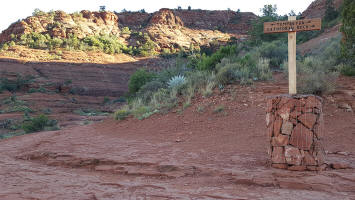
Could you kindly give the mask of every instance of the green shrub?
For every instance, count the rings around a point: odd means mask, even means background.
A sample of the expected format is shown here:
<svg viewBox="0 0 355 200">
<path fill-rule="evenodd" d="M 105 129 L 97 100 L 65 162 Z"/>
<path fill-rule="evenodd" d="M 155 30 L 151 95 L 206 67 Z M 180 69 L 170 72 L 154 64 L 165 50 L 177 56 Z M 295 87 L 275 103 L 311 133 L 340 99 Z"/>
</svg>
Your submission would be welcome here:
<svg viewBox="0 0 355 200">
<path fill-rule="evenodd" d="M 29 133 L 36 132 L 44 130 L 45 126 L 47 126 L 49 122 L 49 120 L 47 116 L 45 115 L 40 115 L 36 117 L 24 122 L 22 126 L 22 127 L 26 133 Z"/>
<path fill-rule="evenodd" d="M 159 81 L 155 80 L 151 80 L 153 81 L 148 82 L 142 86 L 139 90 L 137 94 L 137 96 L 141 97 L 144 101 L 150 100 L 155 92 L 159 90 L 160 89 L 165 87 L 163 83 Z"/>
<path fill-rule="evenodd" d="M 297 84 L 298 92 L 304 94 L 313 94 L 320 95 L 332 92 L 336 86 L 336 80 L 339 73 L 330 71 L 329 69 L 321 59 L 316 57 L 306 57 L 305 59 L 297 62 L 297 67 L 298 79 Z"/>
<path fill-rule="evenodd" d="M 150 72 L 148 72 L 144 69 L 142 68 L 140 69 L 139 69 L 130 77 L 129 84 L 128 83 L 129 92 L 131 95 L 135 95 L 140 89 L 140 88 L 148 82 L 152 80 L 155 76 L 155 74 Z"/>
<path fill-rule="evenodd" d="M 342 18 L 342 22 L 341 31 L 343 34 L 343 36 L 341 44 L 341 53 L 346 65 L 351 66 L 355 69 L 355 36 L 354 38 L 355 32 L 355 22 L 354 18 L 355 14 L 355 1 L 351 0 L 344 0 L 342 13 L 341 14 Z"/>
<path fill-rule="evenodd" d="M 46 13 L 38 8 L 34 9 L 34 10 L 32 14 L 32 16 L 42 16 L 46 14 Z"/>
<path fill-rule="evenodd" d="M 340 68 L 341 75 L 342 74 L 346 76 L 355 76 L 355 67 L 354 67 L 347 65 L 342 65 Z"/>
<path fill-rule="evenodd" d="M 114 118 L 117 120 L 123 120 L 127 118 L 130 114 L 129 108 L 127 107 L 125 107 L 121 109 L 116 111 L 114 114 Z"/>
<path fill-rule="evenodd" d="M 264 58 L 268 58 L 270 61 L 270 67 L 277 68 L 279 68 L 282 63 L 288 56 L 288 49 L 287 42 L 279 40 L 275 40 L 277 41 L 269 42 L 264 42 L 257 50 L 260 54 L 260 56 Z"/>
<path fill-rule="evenodd" d="M 223 105 L 219 105 L 215 107 L 213 111 L 213 113 L 219 113 L 224 111 L 225 110 L 225 106 Z"/>
<path fill-rule="evenodd" d="M 15 92 L 22 89 L 33 81 L 34 78 L 31 76 L 27 76 L 17 75 L 16 79 L 15 80 L 11 80 L 6 78 L 1 78 L 0 81 L 0 91 L 5 90 L 7 90 L 11 92 Z"/>
<path fill-rule="evenodd" d="M 200 70 L 213 70 L 215 69 L 215 65 L 218 63 L 225 57 L 235 54 L 237 50 L 237 46 L 236 45 L 233 45 L 229 46 L 225 46 L 220 48 L 220 49 L 210 56 L 203 55 L 201 58 L 200 62 L 197 64 L 197 68 Z"/>
<path fill-rule="evenodd" d="M 122 34 L 126 34 L 130 35 L 131 33 L 130 29 L 128 28 L 130 27 L 126 27 L 122 28 L 121 32 Z"/>
</svg>

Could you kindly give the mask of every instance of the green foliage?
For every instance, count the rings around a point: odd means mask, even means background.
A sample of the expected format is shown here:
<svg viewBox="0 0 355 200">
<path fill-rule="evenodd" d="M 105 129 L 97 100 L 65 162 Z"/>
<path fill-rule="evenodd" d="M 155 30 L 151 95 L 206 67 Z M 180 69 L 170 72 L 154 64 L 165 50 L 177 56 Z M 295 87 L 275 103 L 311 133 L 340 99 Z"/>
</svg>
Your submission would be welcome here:
<svg viewBox="0 0 355 200">
<path fill-rule="evenodd" d="M 197 69 L 202 70 L 214 70 L 217 63 L 221 61 L 221 59 L 230 55 L 235 54 L 237 50 L 237 46 L 236 45 L 232 45 L 230 46 L 226 46 L 222 47 L 216 52 L 210 56 L 202 55 L 201 59 L 197 65 Z"/>
<path fill-rule="evenodd" d="M 344 0 L 342 14 L 341 12 L 342 19 L 342 23 L 341 32 L 343 33 L 343 37 L 341 45 L 342 45 L 341 52 L 343 58 L 347 66 L 352 66 L 353 69 L 355 69 L 355 36 L 355 22 L 354 18 L 355 14 L 355 1 L 351 0 Z"/>
<path fill-rule="evenodd" d="M 349 65 L 342 65 L 341 64 L 340 69 L 341 74 L 342 74 L 346 76 L 355 76 L 355 67 L 353 67 Z"/>
<path fill-rule="evenodd" d="M 272 74 L 269 65 L 269 60 L 265 58 L 261 58 L 258 54 L 249 53 L 244 56 L 235 56 L 223 59 L 222 62 L 217 65 L 217 70 L 216 79 L 218 84 L 225 85 L 233 82 L 238 81 L 242 84 L 248 84 L 256 80 L 268 80 L 272 78 Z"/>
<path fill-rule="evenodd" d="M 141 87 L 150 81 L 155 77 L 155 74 L 151 73 L 152 72 L 148 72 L 144 69 L 142 68 L 140 69 L 139 69 L 130 77 L 129 84 L 128 83 L 129 92 L 131 95 L 135 95 L 140 89 Z"/>
<path fill-rule="evenodd" d="M 32 14 L 34 16 L 42 16 L 46 14 L 46 13 L 38 8 L 34 9 L 34 10 Z"/>
<path fill-rule="evenodd" d="M 213 111 L 213 113 L 220 113 L 224 111 L 225 110 L 225 106 L 223 105 L 219 105 L 215 107 Z"/>
<path fill-rule="evenodd" d="M 146 101 L 150 100 L 153 96 L 154 93 L 160 89 L 165 87 L 164 83 L 157 80 L 152 80 L 143 85 L 139 90 L 137 94 L 137 96 L 141 97 L 144 101 Z"/>
<path fill-rule="evenodd" d="M 81 109 L 74 110 L 73 113 L 83 116 L 104 116 L 108 115 L 108 113 L 99 111 L 94 109 L 89 108 L 85 109 L 81 108 Z"/>
<path fill-rule="evenodd" d="M 117 120 L 123 120 L 127 118 L 130 114 L 129 107 L 125 106 L 127 107 L 120 108 L 122 109 L 116 111 L 114 114 L 114 118 Z"/>
<path fill-rule="evenodd" d="M 326 8 L 325 15 L 323 19 L 326 21 L 332 21 L 332 20 L 337 18 L 339 14 L 339 12 L 335 9 L 333 0 L 326 0 Z"/>
<path fill-rule="evenodd" d="M 263 14 L 263 16 L 272 17 L 276 17 L 278 16 L 276 12 L 277 10 L 277 6 L 275 5 L 267 4 L 269 5 L 264 5 L 264 6 L 261 10 Z"/>
<path fill-rule="evenodd" d="M 324 66 L 324 62 L 318 58 L 312 57 L 306 57 L 305 59 L 297 63 L 297 67 L 299 76 L 298 83 L 297 88 L 298 86 L 298 92 L 304 94 L 313 94 L 320 95 L 332 92 L 336 86 L 336 79 L 339 73 L 335 72 L 328 71 Z"/>
<path fill-rule="evenodd" d="M 130 29 L 128 28 L 130 27 L 126 27 L 122 28 L 121 32 L 122 34 L 126 34 L 130 35 L 131 33 Z"/>
<path fill-rule="evenodd" d="M 175 76 L 171 78 L 168 82 L 169 89 L 170 88 L 181 88 L 186 82 L 186 78 L 184 76 L 180 75 L 176 76 Z"/>
<path fill-rule="evenodd" d="M 33 81 L 33 77 L 31 76 L 25 76 L 17 75 L 16 79 L 15 80 L 11 80 L 6 78 L 1 78 L 0 81 L 0 92 L 4 90 L 7 90 L 11 92 L 15 92 L 22 89 L 27 85 L 31 83 Z"/>
<path fill-rule="evenodd" d="M 24 122 L 22 126 L 23 130 L 27 133 L 37 132 L 40 131 L 44 130 L 45 126 L 47 126 L 49 122 L 49 118 L 45 115 L 39 115 L 39 116 L 32 118 L 27 121 Z"/>
<path fill-rule="evenodd" d="M 269 43 L 264 42 L 257 50 L 260 54 L 261 57 L 266 58 L 270 60 L 270 67 L 277 68 L 279 68 L 282 63 L 288 56 L 288 47 L 286 42 L 280 40 L 276 40 Z"/>
<path fill-rule="evenodd" d="M 287 16 L 280 16 L 276 14 L 277 9 L 276 5 L 272 6 L 273 5 L 264 5 L 264 6 L 261 10 L 263 14 L 262 16 L 252 22 L 252 27 L 249 33 L 251 37 L 249 41 L 250 45 L 259 45 L 263 42 L 270 42 L 276 40 L 280 40 L 287 41 L 287 35 L 286 33 L 282 33 L 264 34 L 264 23 L 267 22 L 276 21 L 287 20 Z"/>
</svg>

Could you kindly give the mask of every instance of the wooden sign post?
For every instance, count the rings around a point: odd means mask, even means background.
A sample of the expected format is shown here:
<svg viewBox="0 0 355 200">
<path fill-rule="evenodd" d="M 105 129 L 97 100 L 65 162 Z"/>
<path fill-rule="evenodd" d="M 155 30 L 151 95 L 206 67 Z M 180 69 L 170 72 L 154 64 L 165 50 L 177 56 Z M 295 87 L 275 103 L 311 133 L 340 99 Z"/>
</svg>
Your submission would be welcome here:
<svg viewBox="0 0 355 200">
<path fill-rule="evenodd" d="M 289 16 L 287 21 L 265 22 L 264 25 L 264 33 L 275 33 L 288 32 L 288 60 L 289 82 L 289 94 L 293 95 L 297 94 L 296 71 L 296 32 L 302 31 L 321 30 L 321 19 L 317 18 L 318 19 L 310 19 L 296 20 L 296 16 Z"/>
</svg>

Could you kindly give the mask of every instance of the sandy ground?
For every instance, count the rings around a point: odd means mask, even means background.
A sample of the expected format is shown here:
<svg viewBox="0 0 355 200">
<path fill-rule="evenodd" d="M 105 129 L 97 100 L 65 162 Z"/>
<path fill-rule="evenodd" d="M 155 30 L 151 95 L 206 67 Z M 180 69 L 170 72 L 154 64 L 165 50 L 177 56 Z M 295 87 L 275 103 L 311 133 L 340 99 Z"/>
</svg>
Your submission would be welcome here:
<svg viewBox="0 0 355 200">
<path fill-rule="evenodd" d="M 266 147 L 267 147 L 265 123 L 265 100 L 267 96 L 288 92 L 286 83 L 279 74 L 274 81 L 258 83 L 252 87 L 230 86 L 219 94 L 209 98 L 196 97 L 193 104 L 185 110 L 178 109 L 166 115 L 157 114 L 147 119 L 141 121 L 131 118 L 124 121 L 116 121 L 109 118 L 102 122 L 86 126 L 77 126 L 59 131 L 38 133 L 16 137 L 0 141 L 0 189 L 0 199 L 6 200 L 27 199 L 182 199 L 319 199 L 355 199 L 355 117 L 353 112 L 348 112 L 339 106 L 343 101 L 353 106 L 355 99 L 355 79 L 347 77 L 340 78 L 341 85 L 335 94 L 325 97 L 325 119 L 324 148 L 328 152 L 327 163 L 345 163 L 353 169 L 328 170 L 319 172 L 298 172 L 270 168 Z M 218 113 L 213 112 L 216 106 L 223 105 L 224 110 Z M 198 107 L 203 108 L 203 112 L 197 112 Z"/>
</svg>

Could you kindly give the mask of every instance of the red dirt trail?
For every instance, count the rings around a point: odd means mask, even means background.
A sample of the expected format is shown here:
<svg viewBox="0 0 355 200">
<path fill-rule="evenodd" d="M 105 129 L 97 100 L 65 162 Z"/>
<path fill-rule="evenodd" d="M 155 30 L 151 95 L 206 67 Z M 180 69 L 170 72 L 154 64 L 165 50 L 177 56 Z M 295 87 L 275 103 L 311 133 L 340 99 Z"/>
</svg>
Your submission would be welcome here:
<svg viewBox="0 0 355 200">
<path fill-rule="evenodd" d="M 353 169 L 331 169 L 319 172 L 305 172 L 289 171 L 271 168 L 268 161 L 265 122 L 265 100 L 268 96 L 287 92 L 287 83 L 276 76 L 276 81 L 256 83 L 253 87 L 230 86 L 218 95 L 208 98 L 196 97 L 190 107 L 183 111 L 178 109 L 174 112 L 164 115 L 157 114 L 145 120 L 130 119 L 123 121 L 106 120 L 102 122 L 86 126 L 78 126 L 54 132 L 44 132 L 16 137 L 0 141 L 0 200 L 33 199 L 90 199 L 94 200 L 115 199 L 266 199 L 355 199 L 355 117 L 353 112 L 348 112 L 339 107 L 340 103 L 346 103 L 354 109 L 355 103 L 355 79 L 346 77 L 340 78 L 341 85 L 335 94 L 326 97 L 324 107 L 325 119 L 324 148 L 328 152 L 327 163 L 345 163 Z M 217 105 L 225 108 L 219 113 L 212 112 Z"/>
</svg>

